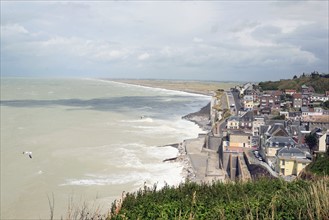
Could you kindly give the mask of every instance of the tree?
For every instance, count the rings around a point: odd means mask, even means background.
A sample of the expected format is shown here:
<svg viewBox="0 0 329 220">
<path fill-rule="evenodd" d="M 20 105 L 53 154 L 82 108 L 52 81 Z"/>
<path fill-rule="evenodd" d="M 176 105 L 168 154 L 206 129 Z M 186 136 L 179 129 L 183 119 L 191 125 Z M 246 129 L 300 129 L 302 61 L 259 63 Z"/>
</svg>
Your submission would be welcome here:
<svg viewBox="0 0 329 220">
<path fill-rule="evenodd" d="M 314 152 L 315 148 L 317 145 L 317 140 L 316 135 L 315 133 L 311 134 L 313 133 L 310 134 L 305 136 L 305 141 L 309 147 L 310 151 L 313 152 Z"/>
<path fill-rule="evenodd" d="M 298 78 L 295 74 L 293 78 L 293 79 L 297 79 Z"/>
<path fill-rule="evenodd" d="M 329 109 L 329 101 L 326 101 L 322 103 L 323 108 L 328 109 Z"/>
</svg>

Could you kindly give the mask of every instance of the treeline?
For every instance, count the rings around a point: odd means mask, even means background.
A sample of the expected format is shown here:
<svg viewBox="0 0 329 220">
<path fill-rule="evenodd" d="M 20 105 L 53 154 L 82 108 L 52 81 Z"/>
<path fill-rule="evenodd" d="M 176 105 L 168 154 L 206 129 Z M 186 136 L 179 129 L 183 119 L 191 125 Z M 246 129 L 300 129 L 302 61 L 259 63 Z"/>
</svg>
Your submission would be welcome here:
<svg viewBox="0 0 329 220">
<path fill-rule="evenodd" d="M 312 86 L 314 89 L 316 93 L 323 93 L 329 89 L 329 74 L 325 74 L 323 73 L 321 74 L 315 71 L 313 73 L 307 74 L 303 73 L 302 75 L 298 77 L 295 75 L 292 79 L 288 79 L 277 81 L 269 81 L 261 82 L 257 85 L 263 90 L 278 90 L 293 89 L 299 92 L 301 91 L 301 86 L 304 84 L 308 86 Z"/>
<path fill-rule="evenodd" d="M 205 184 L 199 184 L 188 182 L 175 187 L 166 186 L 160 190 L 156 190 L 156 185 L 152 188 L 144 188 L 135 193 L 128 193 L 120 206 L 113 204 L 111 211 L 111 219 L 329 219 L 329 177 L 324 177 L 320 179 L 311 181 L 301 180 L 290 182 L 286 182 L 279 179 L 261 179 L 257 181 L 245 182 L 225 183 L 215 182 L 211 185 Z"/>
</svg>

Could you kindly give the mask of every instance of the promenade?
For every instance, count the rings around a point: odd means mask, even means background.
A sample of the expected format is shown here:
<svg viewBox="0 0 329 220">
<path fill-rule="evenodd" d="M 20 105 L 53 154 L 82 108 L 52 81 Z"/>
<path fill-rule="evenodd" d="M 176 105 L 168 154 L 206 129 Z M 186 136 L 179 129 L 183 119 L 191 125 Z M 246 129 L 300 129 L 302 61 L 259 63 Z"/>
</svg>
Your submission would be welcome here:
<svg viewBox="0 0 329 220">
<path fill-rule="evenodd" d="M 199 183 L 205 182 L 206 183 L 210 183 L 217 180 L 224 181 L 225 177 L 225 172 L 219 168 L 219 158 L 218 153 L 213 150 L 207 149 L 203 147 L 205 144 L 205 137 L 197 137 L 199 138 L 184 140 L 183 144 L 186 154 L 191 164 L 194 174 L 190 180 Z"/>
</svg>

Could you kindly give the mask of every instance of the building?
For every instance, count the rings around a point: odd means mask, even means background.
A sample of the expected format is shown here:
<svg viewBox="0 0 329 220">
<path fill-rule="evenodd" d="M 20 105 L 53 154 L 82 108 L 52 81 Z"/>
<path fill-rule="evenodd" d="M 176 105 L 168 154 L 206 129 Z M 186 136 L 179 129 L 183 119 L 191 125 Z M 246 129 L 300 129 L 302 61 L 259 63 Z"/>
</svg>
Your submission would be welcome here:
<svg viewBox="0 0 329 220">
<path fill-rule="evenodd" d="M 243 98 L 243 106 L 245 110 L 252 110 L 254 106 L 253 100 L 253 96 L 251 95 L 245 95 Z"/>
<path fill-rule="evenodd" d="M 301 150 L 297 148 L 287 147 L 285 147 L 277 151 L 276 157 L 275 170 L 275 171 L 279 173 L 280 175 L 287 176 L 293 175 L 297 176 L 310 162 L 311 164 L 311 160 L 307 158 L 305 153 Z"/>
<path fill-rule="evenodd" d="M 251 140 L 252 134 L 244 132 L 240 130 L 231 130 L 228 135 L 229 142 L 227 148 L 226 146 L 226 151 L 230 151 L 234 152 L 235 151 L 239 152 L 243 152 L 243 149 L 246 148 L 251 148 Z"/>
<path fill-rule="evenodd" d="M 305 126 L 308 131 L 310 131 L 314 129 L 315 128 L 320 128 L 324 130 L 329 130 L 329 116 L 327 115 L 312 115 L 310 116 L 306 115 L 308 116 L 303 116 L 301 120 L 301 124 Z"/>
<path fill-rule="evenodd" d="M 286 89 L 285 92 L 286 95 L 292 95 L 296 93 L 296 90 L 288 89 Z"/>
<path fill-rule="evenodd" d="M 286 119 L 291 119 L 295 121 L 299 120 L 297 121 L 301 120 L 302 114 L 302 112 L 298 111 L 296 112 L 289 112 L 288 114 L 288 118 Z"/>
<path fill-rule="evenodd" d="M 275 154 L 276 156 L 278 150 L 285 147 L 292 148 L 296 146 L 296 142 L 294 141 L 292 137 L 277 136 L 271 137 L 265 141 L 265 149 L 266 157 L 275 157 Z"/>
<path fill-rule="evenodd" d="M 301 108 L 302 106 L 302 94 L 298 93 L 296 93 L 292 95 L 292 104 L 293 108 Z"/>
<path fill-rule="evenodd" d="M 264 125 L 265 125 L 265 120 L 264 116 L 255 116 L 253 121 L 252 128 L 252 134 L 255 136 L 259 136 L 260 134 L 260 127 Z"/>
<path fill-rule="evenodd" d="M 329 131 L 327 130 L 328 131 L 324 131 L 318 132 L 316 133 L 318 142 L 318 147 L 317 151 L 322 152 L 326 152 L 329 146 Z"/>
<path fill-rule="evenodd" d="M 240 127 L 239 128 L 240 121 L 240 117 L 238 116 L 230 116 L 227 120 L 227 129 L 239 129 Z"/>
<path fill-rule="evenodd" d="M 274 102 L 273 97 L 269 94 L 264 94 L 260 96 L 260 107 L 261 109 L 266 108 L 270 108 Z"/>
<path fill-rule="evenodd" d="M 302 94 L 304 95 L 308 95 L 315 92 L 314 88 L 311 86 L 302 85 L 301 88 Z"/>
<path fill-rule="evenodd" d="M 254 117 L 253 111 L 248 111 L 246 112 L 242 115 L 240 117 L 240 123 L 239 125 L 240 129 L 245 129 L 243 130 L 247 131 L 245 130 L 250 131 L 252 130 Z"/>
<path fill-rule="evenodd" d="M 324 94 L 317 94 L 313 93 L 315 94 L 310 95 L 310 101 L 314 102 L 319 101 L 324 102 L 329 100 L 329 97 Z"/>
<path fill-rule="evenodd" d="M 302 95 L 302 106 L 307 106 L 305 107 L 309 106 L 310 102 L 309 97 L 309 95 Z"/>
</svg>

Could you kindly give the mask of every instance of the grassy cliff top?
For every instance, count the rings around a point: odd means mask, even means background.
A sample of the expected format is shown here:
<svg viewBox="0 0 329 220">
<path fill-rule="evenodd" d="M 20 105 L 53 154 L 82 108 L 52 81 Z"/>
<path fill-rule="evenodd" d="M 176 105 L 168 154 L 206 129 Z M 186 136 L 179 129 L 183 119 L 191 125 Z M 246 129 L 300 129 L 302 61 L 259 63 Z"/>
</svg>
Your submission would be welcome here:
<svg viewBox="0 0 329 220">
<path fill-rule="evenodd" d="M 315 181 L 298 180 L 293 182 L 287 182 L 277 179 L 272 180 L 266 179 L 261 179 L 256 181 L 241 183 L 223 183 L 215 182 L 211 185 L 191 183 L 186 183 L 176 187 L 167 186 L 160 190 L 156 190 L 156 187 L 152 188 L 145 188 L 135 193 L 127 194 L 122 203 L 112 206 L 112 219 L 329 219 L 329 178 L 326 177 Z"/>
<path fill-rule="evenodd" d="M 293 89 L 300 92 L 301 91 L 301 87 L 302 85 L 311 86 L 313 87 L 316 93 L 323 93 L 328 90 L 329 90 L 329 74 L 324 74 L 312 73 L 310 74 L 302 75 L 299 77 L 296 76 L 292 79 L 286 79 L 278 81 L 270 81 L 260 82 L 259 85 L 263 90 L 278 90 Z"/>
</svg>

